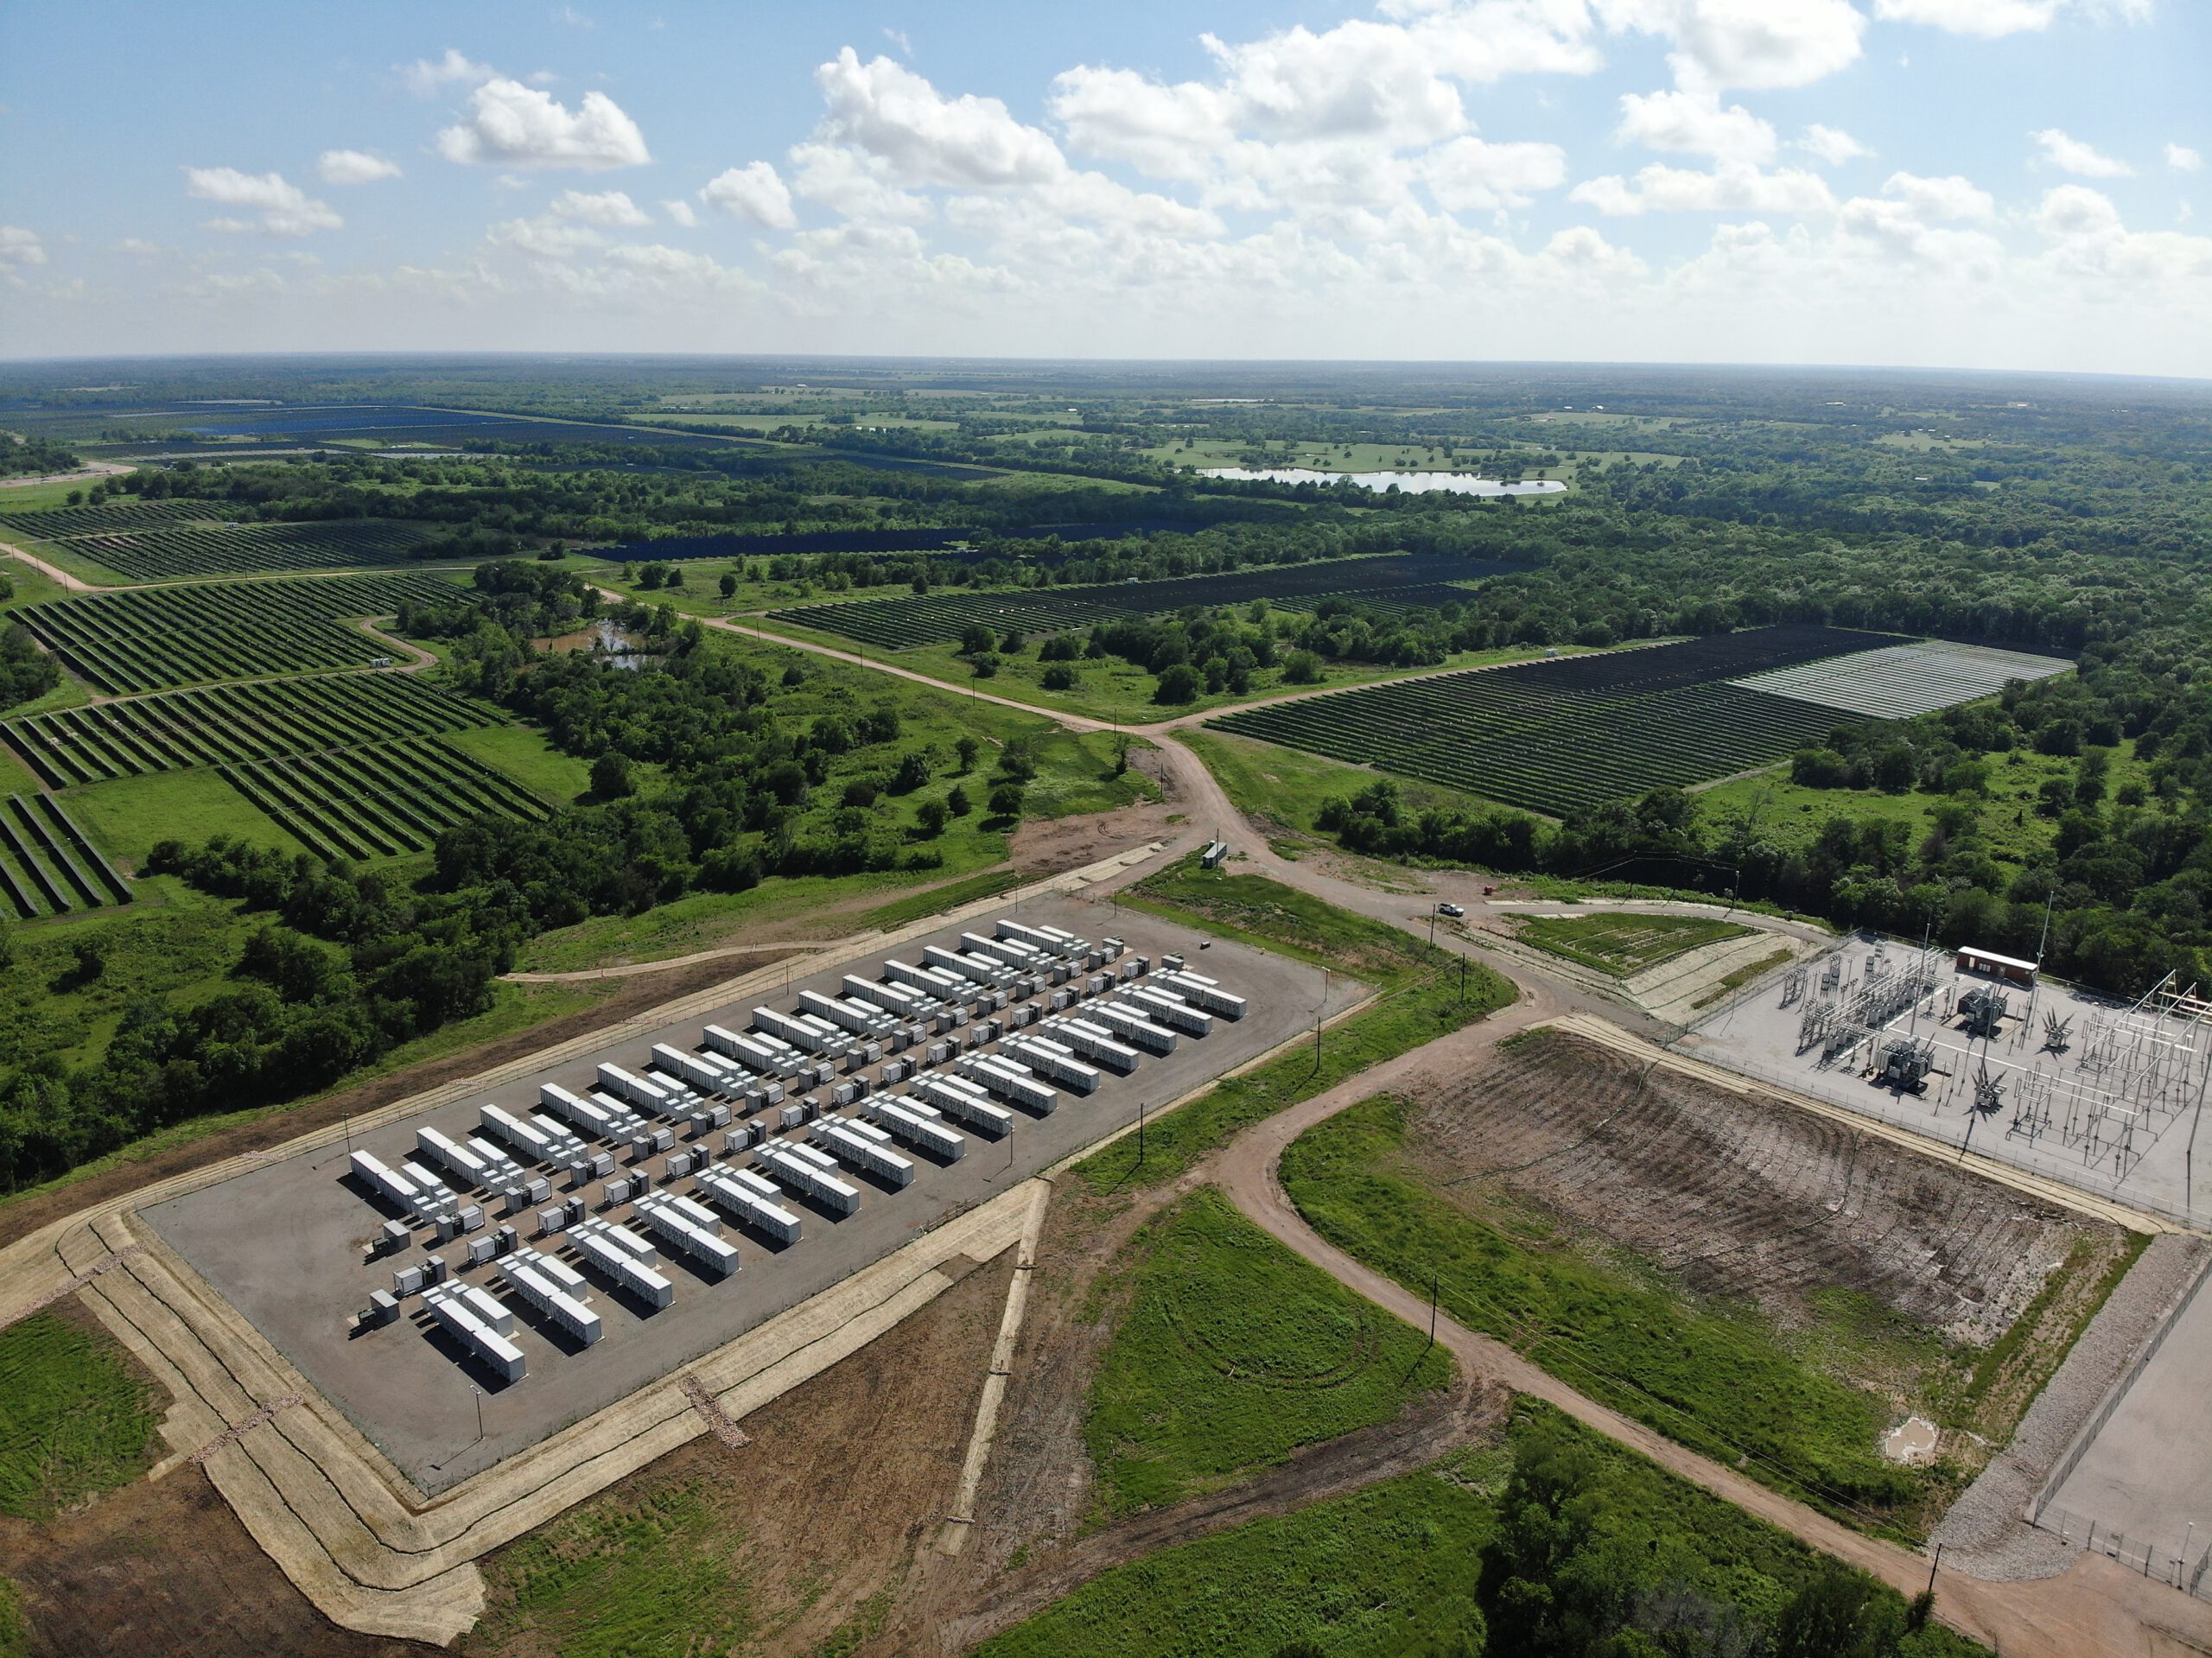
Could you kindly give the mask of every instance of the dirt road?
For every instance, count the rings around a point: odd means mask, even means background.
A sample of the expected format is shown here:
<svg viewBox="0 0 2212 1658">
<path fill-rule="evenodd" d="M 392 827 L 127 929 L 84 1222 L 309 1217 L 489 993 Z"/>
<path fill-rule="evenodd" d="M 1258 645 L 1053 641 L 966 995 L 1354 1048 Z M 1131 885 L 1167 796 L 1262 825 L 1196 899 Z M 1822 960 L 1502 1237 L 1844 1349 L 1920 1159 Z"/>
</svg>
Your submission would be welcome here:
<svg viewBox="0 0 2212 1658">
<path fill-rule="evenodd" d="M 1432 1317 L 1425 1300 L 1328 1244 L 1305 1223 L 1281 1188 L 1276 1169 L 1284 1149 L 1306 1129 L 1372 1094 L 1414 1083 L 1426 1073 L 1456 1074 L 1503 1038 L 1560 1013 L 1592 1011 L 1628 1029 L 1649 1021 L 1516 960 L 1508 975 L 1522 987 L 1518 1001 L 1490 1019 L 1361 1075 L 1256 1126 L 1224 1149 L 1207 1172 L 1254 1222 L 1342 1283 L 1418 1327 Z M 2136 1577 L 2103 1556 L 2084 1554 L 2060 1578 L 1998 1584 L 1947 1571 L 1935 1574 L 1943 1621 L 2009 1655 L 2070 1658 L 2097 1652 L 2164 1658 L 2212 1652 L 2212 1606 Z M 1929 1562 L 1922 1553 L 1866 1536 L 1683 1447 L 1574 1390 L 1503 1344 L 1440 1316 L 1435 1329 L 1468 1376 L 1500 1383 L 1543 1401 L 1686 1479 L 1911 1596 L 1929 1583 Z M 1428 931 L 1433 899 L 1344 879 L 1320 860 L 1285 861 L 1249 824 L 1195 753 L 1173 739 L 1175 728 L 1204 716 L 1194 715 L 1122 730 L 1157 741 L 1163 785 L 1186 820 L 1169 857 L 1230 826 L 1246 868 L 1357 913 L 1416 932 Z M 871 657 L 798 641 L 785 643 L 957 694 L 963 688 Z M 1438 935 L 1438 944 L 1508 969 L 1472 938 Z M 995 698 L 1080 730 L 1104 729 L 1104 722 Z M 1704 912 L 1710 906 L 1645 905 L 1638 908 Z"/>
<path fill-rule="evenodd" d="M 2212 1606 L 2139 1578 L 2101 1556 L 2084 1554 L 2061 1578 L 1997 1584 L 1947 1571 L 1936 1573 L 1939 1614 L 1945 1622 L 2012 1658 L 2080 1658 L 2085 1654 L 2169 1655 L 2212 1651 Z M 1799 1539 L 1879 1578 L 1908 1598 L 1927 1585 L 1929 1570 L 1924 1554 L 1859 1533 L 1690 1451 L 1574 1391 L 1503 1344 L 1438 1314 L 1435 1334 L 1468 1375 L 1490 1379 L 1537 1399 Z M 1291 1248 L 1348 1286 L 1418 1328 L 1432 1317 L 1427 1301 L 1334 1248 L 1306 1225 L 1281 1186 L 1276 1170 L 1283 1150 L 1305 1130 L 1392 1083 L 1385 1066 L 1292 1108 L 1248 1132 L 1224 1152 L 1213 1176 L 1243 1212 Z M 1545 1017 L 1549 998 L 1538 990 L 1493 1019 L 1407 1057 L 1421 1066 L 1463 1068 L 1473 1052 Z"/>
<path fill-rule="evenodd" d="M 56 582 L 68 591 L 81 592 L 102 591 L 60 567 L 35 556 L 12 543 L 0 542 L 0 552 L 14 558 Z"/>
</svg>

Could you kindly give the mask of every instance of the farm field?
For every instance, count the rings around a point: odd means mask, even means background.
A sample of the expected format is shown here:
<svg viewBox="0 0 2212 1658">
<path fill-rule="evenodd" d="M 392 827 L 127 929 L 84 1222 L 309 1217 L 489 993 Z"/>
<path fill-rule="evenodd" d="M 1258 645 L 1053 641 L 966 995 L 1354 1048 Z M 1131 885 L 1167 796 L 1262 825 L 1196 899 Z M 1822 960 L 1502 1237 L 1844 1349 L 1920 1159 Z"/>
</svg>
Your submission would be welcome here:
<svg viewBox="0 0 2212 1658">
<path fill-rule="evenodd" d="M 1517 918 L 1515 936 L 1522 942 L 1611 976 L 1624 978 L 1697 949 L 1749 935 L 1754 929 L 1716 918 L 1614 912 L 1586 915 L 1528 917 Z"/>
<path fill-rule="evenodd" d="M 458 590 L 434 575 L 417 573 L 181 585 L 76 597 L 20 611 L 16 619 L 73 670 L 104 693 L 121 695 L 195 683 L 363 666 L 395 653 L 393 645 L 364 633 L 354 620 L 392 614 L 404 600 L 451 599 Z"/>
<path fill-rule="evenodd" d="M 257 523 L 227 526 L 189 523 L 160 527 L 75 536 L 39 544 L 39 551 L 58 562 L 95 566 L 134 581 L 156 581 L 218 575 L 267 573 L 407 563 L 410 549 L 429 537 L 427 527 L 391 519 L 356 520 L 302 523 Z"/>
<path fill-rule="evenodd" d="M 412 675 L 370 674 L 319 677 L 172 692 L 1 721 L 0 734 L 45 783 L 57 788 L 192 766 L 227 765 L 505 722 L 499 710 L 440 690 Z"/>
<path fill-rule="evenodd" d="M 1429 587 L 1448 580 L 1472 581 L 1521 567 L 1436 554 L 1384 556 L 1113 585 L 1040 588 L 983 594 L 950 593 L 778 609 L 770 617 L 890 649 L 959 639 L 965 627 L 976 623 L 1029 632 L 1058 632 L 1104 620 L 1160 613 L 1192 605 L 1219 606 L 1263 599 L 1304 609 L 1324 596 L 1383 593 L 1403 587 Z"/>
<path fill-rule="evenodd" d="M 1895 643 L 1893 638 L 1806 625 L 1752 630 L 1645 649 L 1396 683 L 1221 716 L 1209 723 L 1218 728 L 1440 783 L 1503 803 L 1558 816 L 1665 785 L 1688 785 L 1772 763 L 1797 747 L 1822 740 L 1838 722 L 1835 710 L 1724 683 L 1733 676 Z"/>
<path fill-rule="evenodd" d="M 24 919 L 130 903 L 131 891 L 60 804 L 52 796 L 10 794 L 0 810 L 0 901 L 8 907 L 0 911 Z"/>
<path fill-rule="evenodd" d="M 1423 1337 L 1287 1250 L 1243 1217 L 1215 1188 L 1205 1187 L 1146 1225 L 1128 1246 L 1135 1264 L 1125 1267 L 1128 1304 L 1093 1380 L 1084 1437 L 1098 1473 L 1100 1505 L 1109 1516 L 1167 1505 L 1286 1458 L 1294 1449 L 1392 1418 L 1418 1394 L 1447 1383 L 1452 1365 L 1442 1349 L 1424 1350 Z"/>
<path fill-rule="evenodd" d="M 1508 1044 L 1468 1075 L 1414 1099 L 1376 1097 L 1315 1128 L 1293 1145 L 1281 1165 L 1286 1190 L 1324 1236 L 1409 1286 L 1439 1274 L 1444 1305 L 1582 1390 L 1681 1441 L 1866 1530 L 1918 1537 L 2012 1428 L 2138 1245 L 2132 1236 L 1834 1122 L 1649 1066 L 1562 1032 L 1540 1031 Z M 1936 1425 L 1942 1436 L 1931 1466 L 1888 1462 L 1878 1442 L 1910 1413 Z"/>
</svg>

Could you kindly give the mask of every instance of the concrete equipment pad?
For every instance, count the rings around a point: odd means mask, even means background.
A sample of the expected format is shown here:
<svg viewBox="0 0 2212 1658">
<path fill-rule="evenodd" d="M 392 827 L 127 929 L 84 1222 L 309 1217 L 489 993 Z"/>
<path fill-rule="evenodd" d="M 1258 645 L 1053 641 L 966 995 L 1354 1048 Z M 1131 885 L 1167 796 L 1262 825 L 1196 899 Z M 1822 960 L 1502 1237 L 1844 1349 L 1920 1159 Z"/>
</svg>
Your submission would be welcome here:
<svg viewBox="0 0 2212 1658">
<path fill-rule="evenodd" d="M 153 1226 L 425 1493 L 438 1493 L 716 1348 L 960 1213 L 1132 1123 L 1141 1106 L 1160 1107 L 1332 1016 L 1365 994 L 1357 983 L 1234 943 L 1206 941 L 1200 934 L 1133 911 L 1057 898 L 1023 905 L 1015 918 L 1096 939 L 1111 932 L 1154 963 L 1174 950 L 1249 1005 L 1242 1020 L 1216 1020 L 1208 1037 L 1184 1037 L 1173 1055 L 1147 1056 L 1131 1076 L 1107 1074 L 1091 1096 L 1062 1092 L 1056 1110 L 1040 1118 L 1014 1107 L 1018 1124 L 1003 1141 L 970 1134 L 965 1157 L 944 1165 L 915 1152 L 912 1183 L 896 1191 L 848 1171 L 863 1193 L 859 1213 L 840 1220 L 792 1199 L 804 1223 L 801 1242 L 780 1249 L 728 1223 L 721 1235 L 741 1251 L 741 1271 L 715 1281 L 664 1249 L 660 1270 L 675 1283 L 674 1305 L 657 1312 L 630 1302 L 586 1268 L 605 1333 L 589 1348 L 572 1348 L 503 1285 L 498 1263 L 455 1272 L 455 1280 L 485 1286 L 513 1308 L 529 1374 L 505 1387 L 464 1366 L 414 1297 L 396 1324 L 349 1335 L 347 1317 L 431 1248 L 465 1261 L 463 1242 L 438 1246 L 418 1229 L 410 1247 L 364 1264 L 362 1249 L 391 1214 L 354 1185 L 343 1143 L 278 1161 L 146 1210 Z M 393 1168 L 415 1155 L 415 1128 L 428 1123 L 463 1141 L 477 1130 L 477 1107 L 486 1099 L 527 1117 L 545 1081 L 588 1096 L 602 1058 L 643 1074 L 654 1042 L 695 1050 L 707 1022 L 746 1030 L 755 1004 L 794 1012 L 803 988 L 835 993 L 844 973 L 878 977 L 886 955 L 917 962 L 925 944 L 953 945 L 962 930 L 990 935 L 990 921 L 971 919 L 929 937 L 841 958 L 769 993 L 645 1033 L 454 1104 L 353 1137 Z M 533 1217 L 509 1217 L 526 1243 L 579 1261 L 555 1238 L 535 1241 Z M 714 1148 L 724 1166 L 751 1166 L 751 1153 L 721 1154 L 720 1130 L 676 1149 Z M 690 1178 L 661 1184 L 664 1157 L 648 1159 L 657 1188 L 690 1193 Z M 579 1189 L 599 1214 L 603 1183 Z M 626 1224 L 634 1212 L 626 1204 L 604 1212 Z M 578 1196 L 554 1179 L 556 1197 Z"/>
<path fill-rule="evenodd" d="M 2212 1413 L 2207 1408 L 2205 1378 L 2212 1370 L 2212 1289 L 2200 1289 L 2065 1480 L 2052 1495 L 2039 1523 L 2055 1529 L 2064 1517 L 2070 1540 L 2103 1548 L 2107 1534 L 2125 1537 L 2130 1551 L 2151 1550 L 2154 1576 L 2176 1555 L 2195 1569 L 2212 1540 Z M 2092 1521 L 2099 1531 L 2093 1540 L 2085 1528 Z"/>
</svg>

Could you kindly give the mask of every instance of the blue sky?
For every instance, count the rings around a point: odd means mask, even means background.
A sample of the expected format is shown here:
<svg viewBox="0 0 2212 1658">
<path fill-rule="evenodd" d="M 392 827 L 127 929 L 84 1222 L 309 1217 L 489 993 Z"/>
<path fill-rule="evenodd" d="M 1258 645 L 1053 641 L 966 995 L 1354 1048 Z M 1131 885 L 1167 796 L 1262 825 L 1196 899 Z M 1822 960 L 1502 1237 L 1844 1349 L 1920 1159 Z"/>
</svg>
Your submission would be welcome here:
<svg viewBox="0 0 2212 1658">
<path fill-rule="evenodd" d="M 0 355 L 321 349 L 506 349 L 1853 362 L 2212 375 L 2212 7 L 2175 0 L 1382 0 L 1379 6 L 1274 3 L 660 5 L 128 5 L 17 0 L 0 14 Z"/>
</svg>

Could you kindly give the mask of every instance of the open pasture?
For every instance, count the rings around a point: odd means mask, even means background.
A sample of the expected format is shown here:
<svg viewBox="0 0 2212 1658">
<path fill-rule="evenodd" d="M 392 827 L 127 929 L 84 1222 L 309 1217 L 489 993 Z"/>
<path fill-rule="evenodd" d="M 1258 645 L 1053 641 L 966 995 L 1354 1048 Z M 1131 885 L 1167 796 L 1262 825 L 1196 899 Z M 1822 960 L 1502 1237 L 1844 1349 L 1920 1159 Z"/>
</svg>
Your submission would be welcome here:
<svg viewBox="0 0 2212 1658">
<path fill-rule="evenodd" d="M 428 849 L 442 831 L 485 816 L 545 818 L 551 808 L 493 768 L 432 737 L 370 743 L 222 766 L 219 774 L 247 799 L 309 848 L 323 857 L 359 860 Z"/>
<path fill-rule="evenodd" d="M 372 674 L 266 682 L 176 692 L 26 716 L 0 723 L 0 734 L 48 786 L 61 787 L 202 765 L 226 765 L 505 722 L 505 716 L 486 705 L 450 695 L 408 675 Z"/>
<path fill-rule="evenodd" d="M 1228 715 L 1210 722 L 1219 728 L 1457 787 L 1506 804 L 1559 816 L 1662 785 L 1688 785 L 1772 763 L 1797 747 L 1823 740 L 1839 717 L 1832 709 L 1724 683 L 1732 676 L 1897 643 L 1892 638 L 1808 625 L 1753 630 L 1667 645 L 1394 683 Z"/>
<path fill-rule="evenodd" d="M 1332 561 L 1161 580 L 986 594 L 952 593 L 803 607 L 770 612 L 771 617 L 893 650 L 957 640 L 967 626 L 978 623 L 1033 634 L 1084 627 L 1097 622 L 1162 613 L 1192 606 L 1214 607 L 1263 600 L 1302 608 L 1325 596 L 1392 598 L 1399 588 L 1481 579 L 1517 569 L 1519 566 L 1451 556 L 1405 554 Z"/>
<path fill-rule="evenodd" d="M 27 607 L 16 618 L 74 671 L 103 692 L 121 695 L 188 684 L 368 665 L 393 649 L 352 625 L 353 620 L 391 614 L 406 600 L 452 599 L 460 590 L 425 573 L 177 586 L 79 597 Z"/>
<path fill-rule="evenodd" d="M 0 899 L 17 918 L 25 919 L 130 902 L 130 890 L 53 797 L 10 795 L 0 810 Z"/>
<path fill-rule="evenodd" d="M 226 574 L 276 572 L 404 563 L 411 549 L 429 537 L 425 526 L 395 520 L 355 519 L 331 522 L 247 524 L 231 526 L 187 524 L 71 537 L 55 549 L 136 580 L 149 581 Z"/>
</svg>

